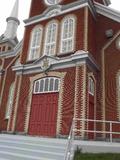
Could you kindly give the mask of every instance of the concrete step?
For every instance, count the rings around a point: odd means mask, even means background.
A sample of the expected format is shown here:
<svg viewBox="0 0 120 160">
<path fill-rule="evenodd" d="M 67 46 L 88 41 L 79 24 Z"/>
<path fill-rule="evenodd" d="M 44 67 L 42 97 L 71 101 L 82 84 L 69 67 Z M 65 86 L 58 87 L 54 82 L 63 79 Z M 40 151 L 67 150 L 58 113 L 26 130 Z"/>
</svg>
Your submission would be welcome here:
<svg viewBox="0 0 120 160">
<path fill-rule="evenodd" d="M 48 144 L 52 142 L 53 145 L 56 145 L 58 142 L 60 147 L 61 145 L 61 147 L 65 145 L 66 143 L 66 139 L 61 139 L 51 138 L 47 138 L 35 137 L 25 136 L 11 135 L 6 135 L 0 134 L 0 139 L 5 140 L 11 140 L 23 142 L 31 143 L 34 144 L 32 143 L 38 144 L 42 144 L 43 141 L 44 144 Z"/>
<path fill-rule="evenodd" d="M 26 136 L 20 136 L 14 135 L 0 134 L 0 158 L 2 158 L 2 160 L 40 160 L 63 160 L 64 158 L 66 148 L 67 144 L 67 140 L 63 139 L 47 138 L 32 137 Z"/>
<path fill-rule="evenodd" d="M 41 150 L 46 151 L 46 150 L 52 152 L 57 152 L 59 149 L 59 153 L 64 153 L 65 147 L 66 149 L 66 146 L 62 147 L 57 146 L 53 146 L 51 145 L 50 147 L 46 145 L 42 144 L 43 145 L 38 144 L 40 145 L 36 144 L 38 145 L 28 143 L 14 142 L 10 141 L 0 140 L 0 146 L 16 147 L 21 148 L 25 148 L 33 150 L 38 150 L 43 151 Z"/>
<path fill-rule="evenodd" d="M 120 153 L 120 143 L 111 142 L 97 141 L 89 141 L 75 140 L 74 143 L 74 149 L 76 149 L 76 146 L 80 146 L 78 147 L 82 149 L 82 152 L 87 153 L 85 152 L 90 153 Z"/>
<path fill-rule="evenodd" d="M 33 156 L 35 157 L 26 155 L 12 153 L 0 151 L 0 153 L 1 159 L 0 160 L 56 160 L 58 159 L 49 159 L 51 158 L 48 159 L 43 157 L 39 157 Z"/>
</svg>

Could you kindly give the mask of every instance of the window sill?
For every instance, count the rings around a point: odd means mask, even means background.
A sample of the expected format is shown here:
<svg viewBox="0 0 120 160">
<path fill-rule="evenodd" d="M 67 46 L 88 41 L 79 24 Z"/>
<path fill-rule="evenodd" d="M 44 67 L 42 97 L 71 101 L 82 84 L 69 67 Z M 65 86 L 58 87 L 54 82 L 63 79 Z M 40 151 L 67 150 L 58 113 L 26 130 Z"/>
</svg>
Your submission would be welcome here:
<svg viewBox="0 0 120 160">
<path fill-rule="evenodd" d="M 5 117 L 4 120 L 8 121 L 10 117 Z"/>
<path fill-rule="evenodd" d="M 66 57 L 64 56 L 69 56 L 75 53 L 73 52 L 75 51 L 71 51 L 71 52 L 60 53 L 56 55 L 59 57 L 64 57 L 62 56 Z"/>
<path fill-rule="evenodd" d="M 29 64 L 34 62 L 38 59 L 34 59 L 32 60 L 28 60 L 27 59 L 26 64 Z"/>
</svg>

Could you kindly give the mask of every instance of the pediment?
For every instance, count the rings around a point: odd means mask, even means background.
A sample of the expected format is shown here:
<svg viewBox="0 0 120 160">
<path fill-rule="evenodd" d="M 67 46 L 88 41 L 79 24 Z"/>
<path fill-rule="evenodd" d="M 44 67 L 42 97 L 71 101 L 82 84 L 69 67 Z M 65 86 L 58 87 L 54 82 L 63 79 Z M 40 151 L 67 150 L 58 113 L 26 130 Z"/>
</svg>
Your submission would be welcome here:
<svg viewBox="0 0 120 160">
<path fill-rule="evenodd" d="M 61 12 L 61 6 L 59 5 L 54 5 L 56 6 L 52 6 L 48 8 L 48 9 L 44 11 L 43 15 L 46 17 L 50 17 L 55 16 Z"/>
<path fill-rule="evenodd" d="M 46 70 L 50 68 L 52 64 L 54 64 L 58 62 L 59 60 L 59 58 L 45 55 L 41 57 L 33 63 L 34 65 L 39 66 L 40 66 L 42 70 Z"/>
</svg>

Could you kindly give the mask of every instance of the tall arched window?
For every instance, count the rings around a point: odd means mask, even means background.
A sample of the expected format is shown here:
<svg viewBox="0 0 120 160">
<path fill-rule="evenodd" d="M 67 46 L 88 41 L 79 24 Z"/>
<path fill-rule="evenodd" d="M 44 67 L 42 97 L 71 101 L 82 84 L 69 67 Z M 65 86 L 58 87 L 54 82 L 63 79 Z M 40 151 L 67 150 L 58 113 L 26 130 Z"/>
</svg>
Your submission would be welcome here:
<svg viewBox="0 0 120 160">
<path fill-rule="evenodd" d="M 53 22 L 49 24 L 46 29 L 46 35 L 45 39 L 44 54 L 47 55 L 55 55 L 56 49 L 57 34 L 58 24 L 55 22 Z"/>
<path fill-rule="evenodd" d="M 12 83 L 9 90 L 8 99 L 7 103 L 6 112 L 5 118 L 8 119 L 10 118 L 10 114 L 12 109 L 13 100 L 14 96 L 14 83 Z"/>
<path fill-rule="evenodd" d="M 67 17 L 63 20 L 62 24 L 62 28 L 61 41 L 61 47 L 60 51 L 61 53 L 65 53 L 73 51 L 74 47 L 74 43 L 75 29 L 75 18 L 73 17 Z"/>
<path fill-rule="evenodd" d="M 95 91 L 95 85 L 94 81 L 92 77 L 89 77 L 89 91 L 88 89 L 89 93 L 89 94 L 94 95 Z"/>
<path fill-rule="evenodd" d="M 42 35 L 42 29 L 43 31 L 42 27 L 38 26 L 34 28 L 31 35 L 30 45 L 29 54 L 28 60 L 33 60 L 39 58 L 41 45 Z"/>
</svg>

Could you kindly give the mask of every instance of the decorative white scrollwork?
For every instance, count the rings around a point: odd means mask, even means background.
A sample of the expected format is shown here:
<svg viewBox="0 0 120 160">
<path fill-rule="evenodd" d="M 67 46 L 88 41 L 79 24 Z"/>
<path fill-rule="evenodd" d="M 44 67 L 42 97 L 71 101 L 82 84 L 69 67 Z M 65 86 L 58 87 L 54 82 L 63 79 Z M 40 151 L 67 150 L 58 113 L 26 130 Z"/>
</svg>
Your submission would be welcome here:
<svg viewBox="0 0 120 160">
<path fill-rule="evenodd" d="M 60 3 L 62 1 L 60 0 L 45 0 L 45 3 L 48 5 L 56 5 Z"/>
<path fill-rule="evenodd" d="M 45 70 L 49 69 L 50 65 L 49 59 L 47 59 L 47 57 L 43 60 L 42 64 L 41 68 L 43 69 L 41 70 L 47 71 Z"/>
</svg>

